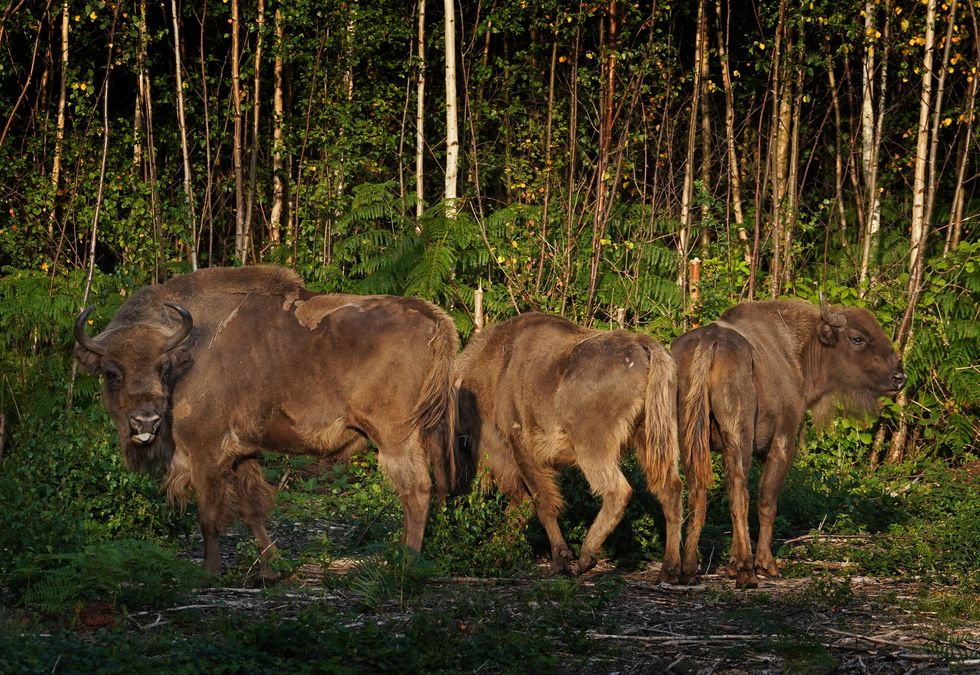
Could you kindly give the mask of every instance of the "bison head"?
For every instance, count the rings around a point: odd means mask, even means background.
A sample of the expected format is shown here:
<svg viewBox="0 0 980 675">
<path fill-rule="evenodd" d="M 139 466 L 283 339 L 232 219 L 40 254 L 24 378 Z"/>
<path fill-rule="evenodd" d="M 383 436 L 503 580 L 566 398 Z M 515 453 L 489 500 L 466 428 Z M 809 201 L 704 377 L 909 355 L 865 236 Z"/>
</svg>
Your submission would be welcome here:
<svg viewBox="0 0 980 675">
<path fill-rule="evenodd" d="M 852 417 L 874 416 L 878 411 L 878 400 L 880 396 L 895 397 L 906 383 L 907 378 L 898 356 L 891 342 L 873 315 L 865 309 L 856 307 L 830 308 L 821 296 L 819 325 L 817 335 L 820 345 L 813 357 L 820 365 L 814 364 L 816 372 L 821 374 L 825 385 L 824 392 L 832 392 L 832 398 L 842 405 L 844 413 Z M 834 414 L 826 399 L 815 405 L 814 416 L 820 421 L 828 421 Z"/>
<path fill-rule="evenodd" d="M 186 341 L 194 325 L 189 311 L 176 303 L 164 303 L 179 315 L 180 323 L 175 331 L 161 325 L 142 323 L 112 327 L 93 340 L 85 331 L 86 322 L 94 307 L 85 308 L 75 323 L 75 359 L 92 373 L 103 377 L 105 404 L 116 426 L 124 459 L 130 468 L 137 471 L 154 471 L 163 469 L 173 456 L 173 442 L 170 430 L 172 388 L 177 378 L 190 364 L 190 350 Z"/>
</svg>

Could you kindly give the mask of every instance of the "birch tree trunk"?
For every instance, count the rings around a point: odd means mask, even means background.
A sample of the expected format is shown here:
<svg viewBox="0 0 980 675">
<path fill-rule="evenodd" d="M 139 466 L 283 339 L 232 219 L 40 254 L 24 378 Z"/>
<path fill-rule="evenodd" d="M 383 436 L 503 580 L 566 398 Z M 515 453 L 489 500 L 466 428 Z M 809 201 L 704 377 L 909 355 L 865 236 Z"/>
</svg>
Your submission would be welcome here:
<svg viewBox="0 0 980 675">
<path fill-rule="evenodd" d="M 177 0 L 171 0 L 171 6 L 174 34 L 175 74 L 177 110 L 177 118 L 181 141 L 183 165 L 183 184 L 189 217 L 191 233 L 191 240 L 189 248 L 189 257 L 193 271 L 198 269 L 197 254 L 197 247 L 198 243 L 196 206 L 193 192 L 190 156 L 187 135 L 183 88 L 182 62 L 181 55 L 182 47 Z"/>
<path fill-rule="evenodd" d="M 595 298 L 601 261 L 601 254 L 607 219 L 607 184 L 606 175 L 609 170 L 609 162 L 615 93 L 616 64 L 615 57 L 617 34 L 617 0 L 610 0 L 608 11 L 609 16 L 608 35 L 603 50 L 603 38 L 600 34 L 600 51 L 607 54 L 604 64 L 604 90 L 600 98 L 600 114 L 599 145 L 595 176 L 596 200 L 593 218 L 589 282 L 586 306 L 586 326 L 591 323 L 595 310 Z"/>
<path fill-rule="evenodd" d="M 65 112 L 67 88 L 67 72 L 69 61 L 69 30 L 70 20 L 68 2 L 65 0 L 62 6 L 61 37 L 60 66 L 61 65 L 55 139 L 55 144 L 51 176 L 52 190 L 52 202 L 48 222 L 48 237 L 53 237 L 58 208 L 60 199 L 61 171 L 65 122 Z"/>
<path fill-rule="evenodd" d="M 425 34 L 425 22 L 426 0 L 419 0 L 418 23 L 417 31 L 418 47 L 417 103 L 416 108 L 416 154 L 415 158 L 416 170 L 416 218 L 420 221 L 424 210 L 425 203 L 424 196 L 424 151 L 425 143 L 424 120 L 424 108 L 426 76 Z M 417 230 L 420 230 L 420 225 L 416 225 Z"/>
<path fill-rule="evenodd" d="M 782 57 L 785 39 L 785 16 L 786 0 L 780 0 L 776 32 L 773 49 L 772 93 L 774 98 L 772 111 L 771 134 L 773 146 L 769 153 L 769 166 L 772 188 L 772 263 L 770 272 L 771 284 L 771 298 L 775 299 L 780 293 L 782 276 L 783 212 L 783 200 L 785 196 L 790 144 L 789 139 L 789 126 L 791 122 L 791 109 L 789 89 L 784 82 L 783 72 L 784 66 Z"/>
<path fill-rule="evenodd" d="M 715 6 L 717 24 L 716 29 L 717 46 L 725 98 L 725 123 L 730 193 L 738 237 L 743 249 L 743 257 L 747 265 L 751 265 L 752 257 L 745 226 L 741 197 L 741 175 L 735 139 L 733 93 L 727 47 L 730 24 L 727 20 L 723 22 L 721 2 L 717 0 Z"/>
<path fill-rule="evenodd" d="M 259 152 L 260 112 L 261 107 L 260 103 L 261 71 L 264 25 L 265 21 L 264 8 L 264 0 L 258 0 L 257 5 L 256 30 L 256 44 L 254 56 L 253 90 L 252 95 L 252 124 L 251 145 L 249 153 L 249 164 L 248 185 L 244 226 L 245 232 L 252 233 L 252 221 L 256 196 L 257 170 L 257 161 Z"/>
<path fill-rule="evenodd" d="M 140 112 L 143 126 L 142 130 L 146 144 L 146 152 L 142 159 L 145 169 L 145 175 L 150 187 L 150 203 L 155 247 L 153 278 L 154 283 L 160 282 L 163 271 L 164 253 L 164 243 L 157 185 L 151 80 L 146 65 L 149 36 L 147 31 L 146 16 L 146 1 L 142 0 L 139 8 L 140 16 L 138 24 L 139 34 L 137 80 Z"/>
<path fill-rule="evenodd" d="M 446 141 L 447 141 L 444 197 L 446 205 L 446 216 L 451 219 L 455 219 L 458 210 L 457 199 L 458 153 L 459 149 L 458 134 L 456 79 L 455 0 L 445 0 L 445 41 L 446 59 L 445 74 L 446 96 Z"/>
<path fill-rule="evenodd" d="M 242 141 L 243 125 L 241 99 L 240 62 L 240 47 L 239 43 L 240 21 L 238 0 L 231 0 L 231 38 L 232 42 L 231 69 L 233 120 L 233 167 L 235 187 L 235 220 L 236 224 L 234 253 L 236 261 L 243 264 L 246 259 L 249 245 L 245 217 L 244 177 L 242 163 Z"/>
<path fill-rule="evenodd" d="M 843 186 L 844 178 L 845 163 L 841 145 L 844 131 L 842 121 L 841 109 L 833 61 L 828 50 L 826 57 L 826 65 L 828 77 L 828 81 L 835 121 L 835 133 L 833 141 L 834 148 L 835 176 L 835 198 L 841 244 L 845 248 L 849 247 L 848 226 Z"/>
<path fill-rule="evenodd" d="M 862 298 L 875 279 L 870 267 L 871 255 L 878 245 L 881 223 L 881 192 L 878 181 L 883 122 L 886 100 L 888 64 L 888 35 L 890 23 L 891 3 L 886 3 L 882 45 L 886 47 L 879 67 L 875 65 L 877 57 L 875 44 L 882 35 L 877 29 L 875 20 L 876 6 L 872 0 L 865 0 L 865 39 L 866 47 L 862 70 L 862 88 L 861 129 L 862 147 L 861 157 L 865 191 L 865 214 L 863 219 L 862 254 L 859 275 L 859 293 Z M 875 112 L 874 88 L 876 69 L 878 78 L 877 115 Z"/>
<path fill-rule="evenodd" d="M 933 59 L 935 32 L 936 0 L 928 0 L 926 16 L 924 55 L 914 174 L 909 261 L 909 278 L 907 290 L 908 304 L 902 319 L 897 338 L 899 352 L 904 356 L 910 345 L 911 328 L 917 302 L 922 287 L 924 254 L 927 241 L 929 224 L 925 219 L 928 199 L 928 160 L 930 136 L 929 116 L 932 108 L 933 68 Z M 904 389 L 896 399 L 901 409 L 898 428 L 892 439 L 887 458 L 890 463 L 898 463 L 904 459 L 908 430 L 908 421 L 905 411 L 907 395 Z"/>
<path fill-rule="evenodd" d="M 959 245 L 962 231 L 966 173 L 970 158 L 973 138 L 973 123 L 978 83 L 980 76 L 980 31 L 978 27 L 973 3 L 969 1 L 967 5 L 973 27 L 973 34 L 975 54 L 973 74 L 968 86 L 967 99 L 963 111 L 964 133 L 957 162 L 956 177 L 951 212 L 944 245 L 944 256 Z"/>
<path fill-rule="evenodd" d="M 281 240 L 281 224 L 285 198 L 283 174 L 284 131 L 283 69 L 284 30 L 281 9 L 277 8 L 274 14 L 274 29 L 275 39 L 273 111 L 274 115 L 272 161 L 272 202 L 270 212 L 269 232 L 271 241 L 275 244 L 279 244 Z"/>
<path fill-rule="evenodd" d="M 686 308 L 687 288 L 687 258 L 692 227 L 691 207 L 693 200 L 693 186 L 695 171 L 695 151 L 702 89 L 701 80 L 703 55 L 705 50 L 706 21 L 705 16 L 705 0 L 698 0 L 696 25 L 695 48 L 691 109 L 689 119 L 686 154 L 680 206 L 680 228 L 678 234 L 678 283 L 681 288 L 684 305 Z"/>
</svg>

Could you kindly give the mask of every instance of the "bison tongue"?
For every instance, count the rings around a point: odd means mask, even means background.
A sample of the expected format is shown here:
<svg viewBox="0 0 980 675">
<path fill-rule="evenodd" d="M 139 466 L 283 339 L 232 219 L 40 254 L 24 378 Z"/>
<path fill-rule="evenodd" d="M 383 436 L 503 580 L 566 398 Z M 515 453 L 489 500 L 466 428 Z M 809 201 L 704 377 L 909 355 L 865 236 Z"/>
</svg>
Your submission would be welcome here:
<svg viewBox="0 0 980 675">
<path fill-rule="evenodd" d="M 134 435 L 133 438 L 141 443 L 145 444 L 149 442 L 153 438 L 153 434 L 145 432 L 138 434 Z"/>
</svg>

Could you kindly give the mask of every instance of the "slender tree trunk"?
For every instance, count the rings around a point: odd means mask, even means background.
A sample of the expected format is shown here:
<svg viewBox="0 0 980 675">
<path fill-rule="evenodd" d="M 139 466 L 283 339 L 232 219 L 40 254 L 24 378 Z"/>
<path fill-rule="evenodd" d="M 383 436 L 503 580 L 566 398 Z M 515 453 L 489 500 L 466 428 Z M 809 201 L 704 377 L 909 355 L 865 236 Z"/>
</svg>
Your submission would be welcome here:
<svg viewBox="0 0 980 675">
<path fill-rule="evenodd" d="M 43 28 L 44 22 L 42 21 L 37 24 L 37 31 L 32 51 L 31 60 L 28 72 L 24 79 L 24 83 L 7 119 L 2 132 L 0 132 L 0 147 L 4 143 L 11 127 L 15 122 L 19 108 L 32 84 L 34 75 L 41 36 L 44 32 Z M 44 10 L 40 15 L 46 17 L 49 13 L 51 0 L 47 0 Z"/>
<path fill-rule="evenodd" d="M 265 8 L 264 0 L 258 0 L 257 5 L 256 28 L 256 44 L 254 56 L 252 123 L 251 146 L 249 160 L 248 185 L 244 225 L 245 232 L 249 233 L 253 232 L 252 223 L 256 198 L 257 170 L 257 163 L 259 151 L 259 145 L 261 98 L 260 94 L 262 53 L 265 18 L 264 12 Z"/>
<path fill-rule="evenodd" d="M 556 38 L 552 43 L 549 75 L 548 96 L 545 126 L 544 151 L 545 160 L 544 164 L 545 180 L 541 220 L 541 228 L 538 267 L 535 285 L 535 295 L 539 294 L 544 275 L 546 253 L 549 243 L 547 238 L 548 234 L 549 205 L 551 192 L 552 164 L 552 136 L 555 90 L 555 75 L 557 64 L 557 48 L 558 42 Z"/>
<path fill-rule="evenodd" d="M 209 265 L 214 264 L 213 241 L 214 237 L 213 214 L 214 209 L 213 194 L 215 164 L 212 154 L 210 127 L 210 110 L 208 82 L 206 69 L 207 55 L 205 48 L 205 23 L 204 19 L 207 15 L 207 0 L 204 1 L 202 11 L 198 16 L 199 29 L 198 33 L 199 37 L 198 49 L 201 81 L 201 97 L 203 112 L 204 141 L 206 176 L 202 202 L 202 208 L 198 230 L 201 238 L 206 230 L 208 234 L 207 253 L 207 260 Z"/>
<path fill-rule="evenodd" d="M 847 219 L 843 187 L 845 163 L 841 147 L 843 132 L 842 118 L 838 91 L 833 62 L 828 49 L 826 55 L 826 65 L 835 123 L 834 146 L 835 172 L 835 200 L 841 241 L 841 245 L 846 248 L 849 244 Z"/>
<path fill-rule="evenodd" d="M 936 193 L 938 188 L 937 169 L 937 157 L 940 132 L 940 128 L 947 70 L 949 66 L 950 55 L 958 5 L 957 0 L 950 0 L 948 21 L 940 67 L 936 71 L 936 94 L 932 113 L 931 136 L 929 149 L 927 190 L 924 220 L 927 224 L 931 224 L 932 220 Z"/>
<path fill-rule="evenodd" d="M 240 20 L 238 0 L 230 0 L 231 8 L 231 91 L 233 111 L 233 167 L 235 186 L 235 259 L 240 263 L 245 263 L 249 247 L 248 234 L 245 217 L 246 209 L 244 189 L 244 176 L 242 162 L 242 141 L 243 127 L 240 70 Z"/>
<path fill-rule="evenodd" d="M 862 150 L 861 157 L 865 188 L 865 215 L 863 219 L 862 255 L 859 276 L 859 294 L 863 297 L 874 281 L 874 275 L 869 265 L 873 251 L 877 249 L 881 224 L 881 191 L 878 185 L 878 177 L 887 81 L 888 49 L 888 35 L 890 23 L 891 3 L 886 2 L 885 17 L 882 43 L 885 49 L 880 66 L 876 66 L 876 50 L 873 42 L 866 48 L 862 71 L 862 92 L 861 125 Z M 875 20 L 876 6 L 871 0 L 865 2 L 865 41 L 877 41 L 878 33 Z M 874 110 L 875 104 L 873 90 L 876 70 L 878 70 L 878 85 L 877 115 Z"/>
<path fill-rule="evenodd" d="M 96 198 L 94 207 L 91 234 L 88 245 L 87 264 L 87 273 L 82 296 L 82 307 L 87 304 L 93 280 L 96 255 L 96 247 L 102 206 L 104 201 L 105 181 L 108 165 L 110 130 L 109 105 L 109 88 L 110 76 L 113 70 L 114 44 L 114 39 L 120 5 L 116 5 L 114 11 L 109 35 L 106 68 L 101 94 L 102 100 L 103 143 L 99 177 Z M 75 379 L 77 372 L 77 362 L 73 358 L 66 394 L 65 410 L 70 410 L 72 405 Z"/>
<path fill-rule="evenodd" d="M 978 83 L 980 79 L 980 31 L 978 27 L 973 2 L 968 2 L 967 6 L 973 27 L 973 36 L 975 55 L 973 70 L 974 74 L 968 86 L 967 98 L 964 108 L 963 116 L 964 122 L 963 140 L 960 146 L 956 172 L 956 179 L 950 218 L 948 225 L 944 247 L 944 256 L 959 245 L 962 231 L 966 173 L 973 143 L 973 123 Z"/>
<path fill-rule="evenodd" d="M 457 197 L 458 153 L 459 148 L 458 135 L 456 77 L 455 1 L 445 0 L 445 40 L 446 58 L 445 75 L 446 97 L 446 140 L 447 144 L 446 155 L 445 186 L 444 198 L 446 205 L 446 216 L 451 219 L 455 218 L 458 211 Z"/>
<path fill-rule="evenodd" d="M 915 162 L 909 262 L 909 278 L 907 290 L 908 304 L 902 319 L 897 338 L 899 352 L 905 355 L 911 343 L 912 324 L 919 295 L 922 288 L 925 247 L 927 243 L 929 223 L 925 220 L 928 200 L 928 161 L 930 134 L 929 118 L 932 106 L 933 64 L 935 33 L 936 0 L 928 0 L 927 6 L 922 81 Z M 892 439 L 887 458 L 890 463 L 897 463 L 904 459 L 908 434 L 908 420 L 904 410 L 908 395 L 903 391 L 897 399 L 901 409 L 898 428 Z"/>
<path fill-rule="evenodd" d="M 285 196 L 283 173 L 284 131 L 283 68 L 284 30 L 281 9 L 277 8 L 274 14 L 275 47 L 274 68 L 274 94 L 273 98 L 274 114 L 272 165 L 272 200 L 269 225 L 270 239 L 277 246 L 281 240 L 281 227 Z"/>
<path fill-rule="evenodd" d="M 581 26 L 577 25 L 570 71 L 569 120 L 569 129 L 567 154 L 568 160 L 568 185 L 566 215 L 564 269 L 561 287 L 562 294 L 559 314 L 565 313 L 570 290 L 575 242 L 573 234 L 576 220 L 575 196 L 577 192 L 576 182 L 577 178 L 578 133 L 578 90 L 579 86 L 578 75 L 578 63 L 581 50 Z"/>
<path fill-rule="evenodd" d="M 182 46 L 177 0 L 171 0 L 171 5 L 174 33 L 175 75 L 176 86 L 177 118 L 181 141 L 183 165 L 183 184 L 191 230 L 191 240 L 189 248 L 189 254 L 192 270 L 198 269 L 197 252 L 197 221 L 196 206 L 193 192 L 191 167 L 184 102 L 182 64 L 181 54 Z"/>
<path fill-rule="evenodd" d="M 48 222 L 48 237 L 53 237 L 60 198 L 61 171 L 65 122 L 65 115 L 67 84 L 67 73 L 69 62 L 69 31 L 70 19 L 68 1 L 64 0 L 62 7 L 61 36 L 59 98 L 58 102 L 56 128 L 55 145 L 51 174 L 52 192 L 52 202 Z"/>
<path fill-rule="evenodd" d="M 695 168 L 695 149 L 697 142 L 697 127 L 701 104 L 702 82 L 702 65 L 706 48 L 706 29 L 705 0 L 698 0 L 697 10 L 693 80 L 691 88 L 692 100 L 688 128 L 686 154 L 680 208 L 680 219 L 678 237 L 678 283 L 681 288 L 685 308 L 687 304 L 687 258 L 689 251 L 692 228 L 692 210 Z"/>
<path fill-rule="evenodd" d="M 147 31 L 146 16 L 146 1 L 142 0 L 140 4 L 138 58 L 138 81 L 139 104 L 143 126 L 142 130 L 146 146 L 146 152 L 143 160 L 150 191 L 150 201 L 155 247 L 153 278 L 154 283 L 161 282 L 164 269 L 164 246 L 162 220 L 160 210 L 157 179 L 153 115 L 153 102 L 151 80 L 146 65 L 149 36 Z"/>
<path fill-rule="evenodd" d="M 601 117 L 599 133 L 599 149 L 597 161 L 595 181 L 596 189 L 596 202 L 593 220 L 593 231 L 588 292 L 586 306 L 586 325 L 591 324 L 595 311 L 595 297 L 597 288 L 603 243 L 607 221 L 607 199 L 609 199 L 606 175 L 608 171 L 611 142 L 615 96 L 617 35 L 618 29 L 617 8 L 617 0 L 610 0 L 608 8 L 609 21 L 608 36 L 605 44 L 607 56 L 605 63 L 605 90 L 601 98 Z M 603 39 L 600 35 L 600 47 Z"/>
<path fill-rule="evenodd" d="M 416 152 L 415 156 L 416 170 L 416 217 L 419 222 L 423 214 L 425 205 L 424 192 L 424 159 L 425 137 L 424 127 L 426 71 L 425 36 L 425 24 L 426 0 L 419 0 L 418 27 L 417 31 L 418 47 L 417 101 L 416 112 Z M 421 228 L 417 223 L 416 227 L 419 232 Z"/>
<path fill-rule="evenodd" d="M 717 23 L 716 34 L 719 62 L 721 67 L 723 87 L 725 96 L 725 119 L 726 141 L 729 170 L 729 180 L 732 205 L 738 237 L 743 249 L 743 257 L 746 263 L 750 265 L 752 260 L 747 231 L 745 227 L 741 196 L 741 175 L 736 143 L 734 124 L 734 100 L 727 46 L 730 23 L 727 19 L 723 21 L 721 1 L 717 0 L 715 4 L 715 10 Z"/>
<path fill-rule="evenodd" d="M 787 284 L 791 284 L 794 277 L 793 246 L 793 235 L 798 212 L 799 158 L 799 142 L 801 118 L 803 80 L 804 70 L 798 67 L 796 80 L 792 94 L 790 98 L 792 107 L 790 126 L 790 144 L 786 185 L 786 208 L 783 214 L 784 232 L 782 273 L 780 287 L 781 291 Z"/>
<path fill-rule="evenodd" d="M 786 37 L 785 16 L 786 0 L 780 0 L 773 55 L 772 93 L 773 97 L 771 126 L 773 145 L 769 153 L 769 167 L 772 183 L 772 264 L 770 272 L 771 284 L 771 296 L 774 300 L 780 294 L 783 271 L 781 266 L 784 223 L 783 211 L 789 160 L 789 136 L 791 120 L 791 92 L 785 81 L 784 73 L 783 46 L 788 41 Z"/>
</svg>

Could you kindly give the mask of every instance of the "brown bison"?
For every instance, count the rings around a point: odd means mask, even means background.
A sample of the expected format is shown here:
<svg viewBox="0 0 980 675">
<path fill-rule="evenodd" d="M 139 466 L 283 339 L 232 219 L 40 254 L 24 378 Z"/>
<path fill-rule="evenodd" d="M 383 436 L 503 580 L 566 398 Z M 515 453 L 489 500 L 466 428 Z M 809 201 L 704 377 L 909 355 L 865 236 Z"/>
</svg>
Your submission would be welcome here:
<svg viewBox="0 0 980 675">
<path fill-rule="evenodd" d="M 295 273 L 275 266 L 200 270 L 136 292 L 124 303 L 106 329 L 93 340 L 84 329 L 92 308 L 85 309 L 75 324 L 76 360 L 104 378 L 104 401 L 116 426 L 124 459 L 132 470 L 162 471 L 168 498 L 185 504 L 190 490 L 196 495 L 207 570 L 220 572 L 218 533 L 236 513 L 249 525 L 267 562 L 275 550 L 265 527 L 274 492 L 263 478 L 258 458 L 263 450 L 335 455 L 366 447 L 368 438 L 378 446 L 379 465 L 400 495 L 404 512 L 403 544 L 418 550 L 423 539 L 431 493 L 430 461 L 433 467 L 438 495 L 444 496 L 455 475 L 452 447 L 456 405 L 452 365 L 459 346 L 454 324 L 442 310 L 423 300 L 399 297 L 316 294 L 307 290 Z"/>
<path fill-rule="evenodd" d="M 630 442 L 635 446 L 650 490 L 658 496 L 667 520 L 666 555 L 660 577 L 662 581 L 676 582 L 680 568 L 681 484 L 678 472 L 675 366 L 666 349 L 647 336 L 620 330 L 610 332 L 579 327 L 560 317 L 531 312 L 492 326 L 472 339 L 457 360 L 460 405 L 459 422 L 461 446 L 469 445 L 472 459 L 487 468 L 498 485 L 513 500 L 533 499 L 538 517 L 547 532 L 551 547 L 551 573 L 569 573 L 572 555 L 560 531 L 557 517 L 563 503 L 555 479 L 556 467 L 577 465 L 603 504 L 582 545 L 577 570 L 582 573 L 596 564 L 603 542 L 620 521 L 633 491 L 620 469 L 621 451 Z"/>
<path fill-rule="evenodd" d="M 692 582 L 697 576 L 697 545 L 705 518 L 706 488 L 711 476 L 710 449 L 722 453 L 729 497 L 733 532 L 728 572 L 741 588 L 758 585 L 757 573 L 778 577 L 779 571 L 771 551 L 772 530 L 778 496 L 793 459 L 806 410 L 810 410 L 817 425 L 827 425 L 839 407 L 846 416 L 863 417 L 877 414 L 879 396 L 895 396 L 907 379 L 892 344 L 872 314 L 862 308 L 830 308 L 821 300 L 820 309 L 802 301 L 744 302 L 725 311 L 718 321 L 684 334 L 673 343 L 672 352 L 678 367 L 678 407 L 682 457 L 689 483 L 689 516 L 681 578 Z M 747 479 L 753 453 L 764 460 L 758 499 L 759 536 L 754 561 L 749 537 Z"/>
</svg>

